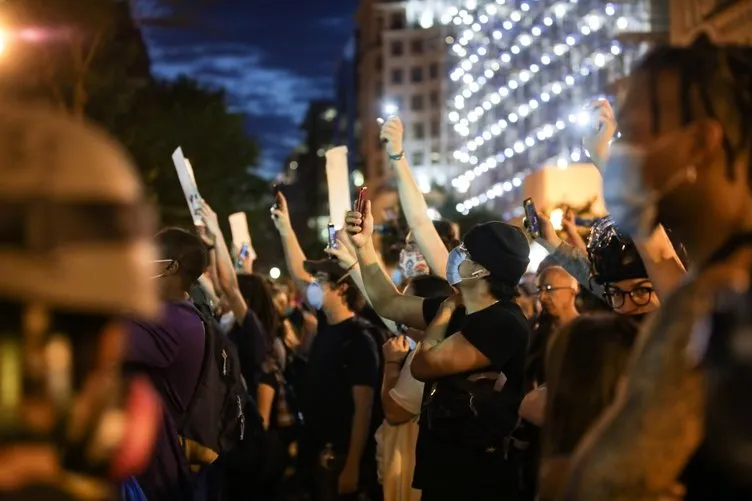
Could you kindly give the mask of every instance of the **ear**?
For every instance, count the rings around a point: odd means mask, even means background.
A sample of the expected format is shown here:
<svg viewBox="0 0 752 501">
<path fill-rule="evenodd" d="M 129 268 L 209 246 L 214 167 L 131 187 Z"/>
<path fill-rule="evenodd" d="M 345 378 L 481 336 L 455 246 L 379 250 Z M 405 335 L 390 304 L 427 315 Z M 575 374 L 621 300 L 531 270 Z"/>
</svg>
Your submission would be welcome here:
<svg viewBox="0 0 752 501">
<path fill-rule="evenodd" d="M 713 118 L 705 118 L 694 124 L 691 136 L 693 140 L 689 150 L 693 157 L 693 163 L 701 165 L 709 163 L 713 157 L 723 152 L 723 141 L 725 133 L 722 126 L 718 120 Z"/>
<path fill-rule="evenodd" d="M 164 275 L 165 274 L 167 276 L 176 274 L 178 271 L 180 267 L 180 263 L 176 260 L 171 260 L 169 264 L 166 266 Z"/>
</svg>

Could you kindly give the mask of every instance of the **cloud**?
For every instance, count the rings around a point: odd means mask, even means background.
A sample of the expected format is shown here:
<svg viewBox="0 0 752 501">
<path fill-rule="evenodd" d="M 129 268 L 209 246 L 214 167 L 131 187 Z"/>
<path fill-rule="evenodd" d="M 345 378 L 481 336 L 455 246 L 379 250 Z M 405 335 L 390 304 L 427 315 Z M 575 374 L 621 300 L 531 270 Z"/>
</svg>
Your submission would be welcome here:
<svg viewBox="0 0 752 501">
<path fill-rule="evenodd" d="M 343 6 L 342 0 L 321 0 L 274 6 L 265 3 L 263 7 L 242 1 L 224 0 L 201 14 L 205 29 L 175 30 L 147 30 L 145 34 L 155 74 L 170 79 L 185 74 L 211 86 L 222 86 L 226 91 L 230 108 L 248 115 L 248 129 L 261 143 L 261 163 L 263 170 L 272 173 L 279 170 L 284 160 L 301 139 L 300 124 L 311 100 L 333 96 L 335 68 L 348 40 L 352 35 L 352 18 L 356 2 L 349 2 Z"/>
</svg>

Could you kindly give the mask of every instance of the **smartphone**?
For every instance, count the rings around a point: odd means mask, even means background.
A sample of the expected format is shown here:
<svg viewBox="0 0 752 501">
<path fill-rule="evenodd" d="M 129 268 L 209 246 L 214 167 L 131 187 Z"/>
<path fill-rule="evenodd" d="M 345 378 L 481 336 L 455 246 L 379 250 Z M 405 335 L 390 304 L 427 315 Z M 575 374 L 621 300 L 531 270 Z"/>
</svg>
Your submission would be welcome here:
<svg viewBox="0 0 752 501">
<path fill-rule="evenodd" d="M 355 207 L 355 211 L 363 214 L 365 210 L 367 198 L 367 192 L 368 188 L 366 186 L 362 186 L 359 192 L 357 201 Z"/>
<path fill-rule="evenodd" d="M 247 243 L 243 243 L 239 252 L 237 262 L 238 266 L 242 266 L 244 261 L 248 258 L 249 254 L 249 244 Z"/>
<path fill-rule="evenodd" d="M 335 227 L 333 223 L 328 223 L 328 247 L 331 249 L 337 249 L 337 242 L 336 231 Z M 335 256 L 329 254 L 330 259 L 335 259 Z"/>
<path fill-rule="evenodd" d="M 274 210 L 279 210 L 279 204 L 277 200 L 278 196 L 278 195 L 281 191 L 281 184 L 275 184 L 273 187 L 274 204 L 273 206 Z"/>
<path fill-rule="evenodd" d="M 411 351 L 416 349 L 417 345 L 416 341 L 411 338 L 405 334 L 403 334 L 405 337 L 407 341 Z"/>
<path fill-rule="evenodd" d="M 537 211 L 534 203 L 531 197 L 524 200 L 523 205 L 524 212 L 527 224 L 527 228 L 528 232 L 532 238 L 540 237 L 540 223 L 537 216 Z"/>
</svg>

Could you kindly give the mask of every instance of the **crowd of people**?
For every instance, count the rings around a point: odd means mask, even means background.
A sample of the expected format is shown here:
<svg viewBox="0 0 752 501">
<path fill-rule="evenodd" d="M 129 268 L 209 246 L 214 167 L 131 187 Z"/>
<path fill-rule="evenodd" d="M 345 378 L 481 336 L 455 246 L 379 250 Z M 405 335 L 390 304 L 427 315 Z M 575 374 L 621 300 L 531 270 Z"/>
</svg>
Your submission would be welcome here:
<svg viewBox="0 0 752 501">
<path fill-rule="evenodd" d="M 596 126 L 582 138 L 591 160 L 602 173 L 607 215 L 596 220 L 585 239 L 569 217 L 558 232 L 544 212 L 533 213 L 521 228 L 499 220 L 478 224 L 461 235 L 451 221 L 433 221 L 403 151 L 403 123 L 395 116 L 380 129 L 406 223 L 397 274 L 388 271 L 377 243 L 371 203 L 356 204 L 345 216 L 345 227 L 320 256 L 305 256 L 292 225 L 283 189 L 270 212 L 282 244 L 289 280 L 271 280 L 256 273 L 228 247 L 216 214 L 204 200 L 197 228 L 155 228 L 156 219 L 125 152 L 98 129 L 50 111 L 8 105 L 0 111 L 0 314 L 4 322 L 0 335 L 0 499 L 356 501 L 497 501 L 752 500 L 748 399 L 752 250 L 752 48 L 715 45 L 703 37 L 687 48 L 659 47 L 648 53 L 632 72 L 617 117 L 605 99 L 590 106 Z M 543 245 L 549 254 L 536 270 L 530 270 L 530 241 Z"/>
</svg>

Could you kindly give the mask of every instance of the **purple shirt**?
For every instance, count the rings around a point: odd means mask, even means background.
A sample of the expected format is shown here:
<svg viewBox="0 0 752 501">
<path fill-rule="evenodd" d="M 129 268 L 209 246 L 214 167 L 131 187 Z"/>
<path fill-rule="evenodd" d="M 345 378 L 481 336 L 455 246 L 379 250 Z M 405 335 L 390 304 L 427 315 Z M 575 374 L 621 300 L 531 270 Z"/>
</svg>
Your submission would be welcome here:
<svg viewBox="0 0 752 501">
<path fill-rule="evenodd" d="M 169 302 L 164 304 L 162 319 L 157 323 L 129 322 L 129 340 L 126 352 L 126 363 L 148 373 L 155 387 L 162 397 L 165 409 L 162 429 L 157 439 L 151 464 L 138 480 L 148 499 L 170 500 L 175 499 L 190 499 L 191 486 L 187 461 L 177 438 L 177 425 L 171 416 L 179 416 L 186 411 L 196 387 L 202 366 L 205 347 L 205 336 L 203 323 L 190 302 Z"/>
</svg>

